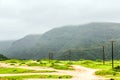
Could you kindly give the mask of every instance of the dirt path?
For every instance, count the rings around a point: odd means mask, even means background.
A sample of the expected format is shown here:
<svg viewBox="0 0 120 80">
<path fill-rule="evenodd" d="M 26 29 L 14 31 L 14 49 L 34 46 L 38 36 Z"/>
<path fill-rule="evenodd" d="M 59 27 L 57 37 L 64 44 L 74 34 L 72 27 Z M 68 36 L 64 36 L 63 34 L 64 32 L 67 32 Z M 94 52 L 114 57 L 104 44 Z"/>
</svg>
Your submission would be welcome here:
<svg viewBox="0 0 120 80">
<path fill-rule="evenodd" d="M 44 74 L 49 74 L 53 75 L 51 74 L 58 75 L 70 75 L 74 77 L 71 79 L 61 79 L 64 80 L 104 80 L 104 78 L 97 76 L 94 74 L 96 70 L 94 69 L 92 69 L 80 66 L 76 65 L 73 65 L 73 68 L 76 70 L 58 70 L 50 68 L 35 67 L 25 66 L 17 66 L 18 67 L 16 68 L 21 68 L 35 70 L 55 70 L 58 72 L 46 73 L 28 73 L 14 74 L 0 74 L 0 76 L 11 76 L 26 75 L 30 75 L 37 74 L 35 75 Z M 11 66 L 7 64 L 1 63 L 0 62 L 0 66 L 5 67 L 16 67 L 16 66 Z M 26 79 L 29 80 L 51 80 L 49 79 Z M 54 80 L 59 80 L 57 79 L 51 79 Z"/>
<path fill-rule="evenodd" d="M 73 66 L 75 70 L 74 73 L 72 73 L 74 77 L 73 76 L 72 80 L 105 80 L 101 77 L 97 76 L 94 74 L 96 70 L 95 69 L 85 68 L 87 67 L 77 66 L 75 65 Z"/>
</svg>

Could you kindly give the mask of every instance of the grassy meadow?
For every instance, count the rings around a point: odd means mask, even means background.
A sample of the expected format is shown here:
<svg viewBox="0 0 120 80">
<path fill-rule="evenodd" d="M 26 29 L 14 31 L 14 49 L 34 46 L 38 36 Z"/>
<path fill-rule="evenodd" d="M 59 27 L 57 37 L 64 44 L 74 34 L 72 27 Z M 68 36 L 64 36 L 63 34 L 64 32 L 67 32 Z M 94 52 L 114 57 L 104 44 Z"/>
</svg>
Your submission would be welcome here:
<svg viewBox="0 0 120 80">
<path fill-rule="evenodd" d="M 120 80 L 120 62 L 119 60 L 115 60 L 114 63 L 114 69 L 112 69 L 111 61 L 106 61 L 104 65 L 102 61 L 103 60 L 98 60 L 94 61 L 90 60 L 85 60 L 73 61 L 69 61 L 53 60 L 22 60 L 10 59 L 12 60 L 7 60 L 1 61 L 1 63 L 10 64 L 8 65 L 15 66 L 26 66 L 35 67 L 33 66 L 41 67 L 52 68 L 60 70 L 75 70 L 70 66 L 75 65 L 79 65 L 84 66 L 90 68 L 96 69 L 98 70 L 94 73 L 97 75 L 102 76 L 108 78 L 114 78 L 116 80 Z M 6 74 L 10 73 L 8 74 L 21 73 L 46 73 L 57 72 L 54 70 L 36 70 L 38 71 L 26 69 L 16 68 L 7 68 L 1 67 L 0 70 L 0 74 Z M 38 75 L 40 76 L 36 75 L 29 75 L 25 76 L 17 76 L 1 77 L 1 79 L 5 80 L 3 79 L 14 80 L 22 80 L 24 78 L 60 78 L 58 77 L 63 78 L 70 78 L 73 76 L 67 75 L 62 75 L 64 76 L 56 75 Z"/>
<path fill-rule="evenodd" d="M 22 80 L 31 78 L 35 79 L 33 78 L 40 78 L 47 79 L 45 78 L 50 79 L 60 79 L 58 78 L 63 79 L 68 79 L 73 77 L 70 75 L 60 75 L 48 74 L 52 72 L 54 72 L 52 73 L 57 72 L 56 70 L 73 70 L 73 68 L 72 68 L 70 63 L 68 62 L 70 61 L 66 61 L 50 60 L 51 61 L 47 60 L 36 60 L 38 61 L 34 60 L 23 60 L 11 59 L 9 60 L 0 61 L 0 63 L 7 64 L 9 66 L 15 66 L 16 68 L 11 67 L 4 67 L 0 66 L 0 74 L 13 74 L 28 73 L 47 73 L 45 74 L 41 74 L 37 75 L 39 74 L 33 75 L 27 75 L 11 76 L 4 76 L 0 77 L 0 80 Z M 26 69 L 21 68 L 17 68 L 18 67 L 19 67 L 21 66 L 36 67 L 46 68 L 50 68 L 57 69 L 55 70 L 44 70 L 46 69 L 42 70 L 32 70 L 28 69 L 24 68 Z"/>
<path fill-rule="evenodd" d="M 51 79 L 68 79 L 72 77 L 73 76 L 67 75 L 42 75 L 38 74 L 40 75 L 31 75 L 17 76 L 12 76 L 0 77 L 0 80 L 23 80 L 29 78 L 27 79 L 31 78 L 34 79 L 35 78 L 48 79 L 48 78 Z"/>
<path fill-rule="evenodd" d="M 112 78 L 116 80 L 120 80 L 120 61 L 119 60 L 115 60 L 114 63 L 114 67 L 112 70 L 112 61 L 106 61 L 104 65 L 102 61 L 103 60 L 90 61 L 92 60 L 80 60 L 82 61 L 72 62 L 75 64 L 84 66 L 90 68 L 96 69 L 98 70 L 94 73 L 97 75 L 102 76 L 108 78 Z"/>
</svg>

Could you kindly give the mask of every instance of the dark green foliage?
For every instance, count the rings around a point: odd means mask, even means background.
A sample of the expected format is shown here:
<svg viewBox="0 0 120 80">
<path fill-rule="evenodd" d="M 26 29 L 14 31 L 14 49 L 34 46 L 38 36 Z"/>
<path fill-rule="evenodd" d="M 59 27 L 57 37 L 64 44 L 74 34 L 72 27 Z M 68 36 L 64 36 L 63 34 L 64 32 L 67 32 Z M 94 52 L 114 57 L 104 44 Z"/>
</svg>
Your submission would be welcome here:
<svg viewBox="0 0 120 80">
<path fill-rule="evenodd" d="M 1 54 L 0 55 L 0 61 L 3 60 L 7 60 L 8 58 Z"/>
<path fill-rule="evenodd" d="M 98 59 L 97 58 L 96 62 L 102 62 L 102 60 Z"/>
<path fill-rule="evenodd" d="M 114 66 L 114 71 L 120 72 L 120 66 L 116 66 L 115 68 Z"/>
</svg>

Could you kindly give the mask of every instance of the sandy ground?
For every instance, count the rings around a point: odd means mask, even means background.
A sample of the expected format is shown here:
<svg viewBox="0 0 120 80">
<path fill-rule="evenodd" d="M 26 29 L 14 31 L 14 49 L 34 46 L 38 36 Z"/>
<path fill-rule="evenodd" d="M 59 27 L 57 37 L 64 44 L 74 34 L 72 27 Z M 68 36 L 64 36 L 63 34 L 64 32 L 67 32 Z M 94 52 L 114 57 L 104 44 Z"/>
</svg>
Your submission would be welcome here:
<svg viewBox="0 0 120 80">
<path fill-rule="evenodd" d="M 96 70 L 94 69 L 92 69 L 80 66 L 76 65 L 73 65 L 73 68 L 76 70 L 58 70 L 51 68 L 36 67 L 24 66 L 12 66 L 8 64 L 2 63 L 0 63 L 0 66 L 3 67 L 10 67 L 21 68 L 35 70 L 54 70 L 58 72 L 46 73 L 27 73 L 13 74 L 0 74 L 0 76 L 11 76 L 26 75 L 32 75 L 36 74 L 34 75 L 45 74 L 49 74 L 53 75 L 51 74 L 58 75 L 70 75 L 74 77 L 71 79 L 59 79 L 62 80 L 107 80 L 102 77 L 98 76 L 97 76 L 94 74 Z M 24 79 L 27 80 L 59 80 L 57 79 Z"/>
</svg>

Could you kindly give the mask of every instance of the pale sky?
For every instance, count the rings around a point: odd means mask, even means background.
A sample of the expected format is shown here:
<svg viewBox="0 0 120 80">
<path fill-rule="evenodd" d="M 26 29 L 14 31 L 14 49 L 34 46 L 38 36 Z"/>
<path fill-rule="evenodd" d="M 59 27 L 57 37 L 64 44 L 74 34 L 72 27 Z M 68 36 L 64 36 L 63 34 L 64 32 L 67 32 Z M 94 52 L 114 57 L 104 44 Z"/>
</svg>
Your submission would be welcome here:
<svg viewBox="0 0 120 80">
<path fill-rule="evenodd" d="M 45 32 L 53 28 L 62 26 L 67 25 L 74 25 L 83 24 L 91 22 L 120 22 L 120 0 L 0 0 L 0 40 L 5 40 L 18 39 L 24 37 L 25 35 L 32 34 L 40 34 Z"/>
</svg>

